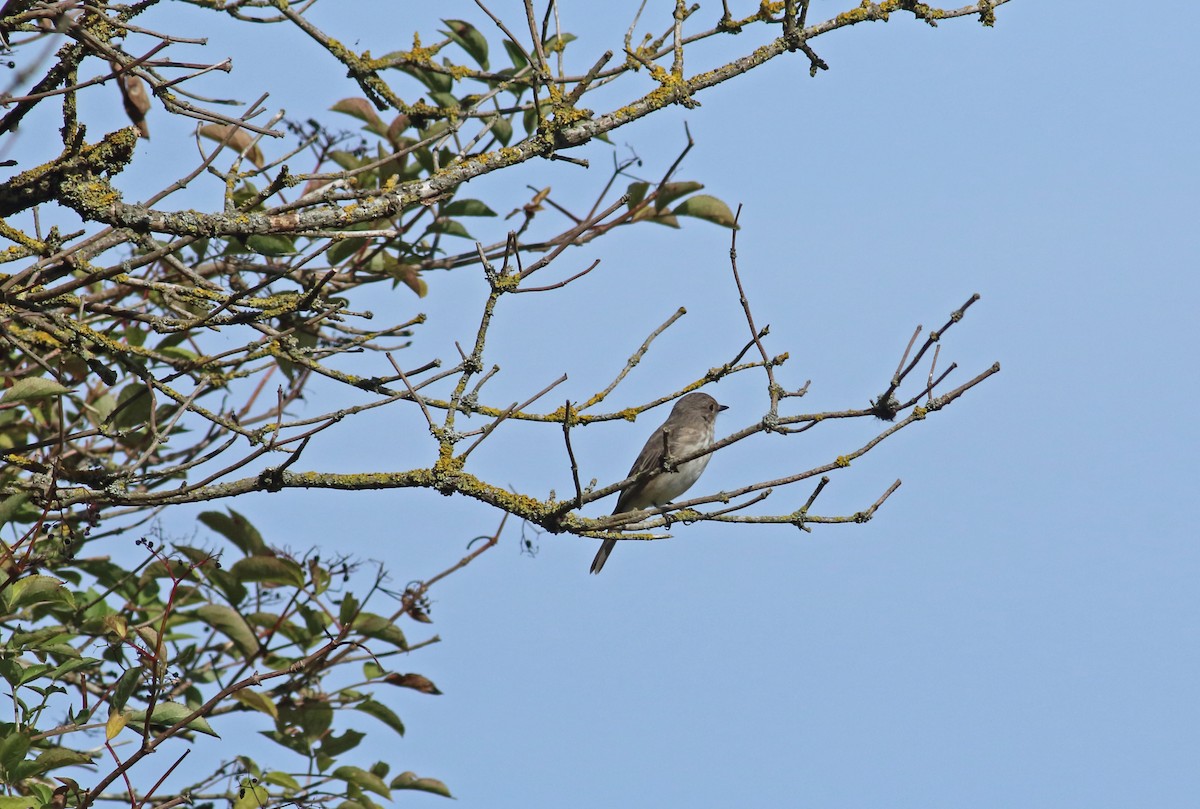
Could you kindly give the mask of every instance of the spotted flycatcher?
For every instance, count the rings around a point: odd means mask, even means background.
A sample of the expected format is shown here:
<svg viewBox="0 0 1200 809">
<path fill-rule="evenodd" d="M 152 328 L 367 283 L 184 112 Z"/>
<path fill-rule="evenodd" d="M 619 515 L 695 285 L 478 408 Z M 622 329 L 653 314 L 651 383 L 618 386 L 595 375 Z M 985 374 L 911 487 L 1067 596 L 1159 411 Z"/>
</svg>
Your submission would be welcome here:
<svg viewBox="0 0 1200 809">
<path fill-rule="evenodd" d="M 717 412 L 727 409 L 706 393 L 694 392 L 684 396 L 677 401 L 667 419 L 649 438 L 627 476 L 632 477 L 651 470 L 661 470 L 656 474 L 632 484 L 621 492 L 613 514 L 618 514 L 666 504 L 686 491 L 698 481 L 712 454 L 692 459 L 677 465 L 674 471 L 662 471 L 664 458 L 681 459 L 707 448 L 713 443 Z M 599 573 L 616 544 L 616 539 L 606 539 L 593 561 L 589 572 Z"/>
</svg>

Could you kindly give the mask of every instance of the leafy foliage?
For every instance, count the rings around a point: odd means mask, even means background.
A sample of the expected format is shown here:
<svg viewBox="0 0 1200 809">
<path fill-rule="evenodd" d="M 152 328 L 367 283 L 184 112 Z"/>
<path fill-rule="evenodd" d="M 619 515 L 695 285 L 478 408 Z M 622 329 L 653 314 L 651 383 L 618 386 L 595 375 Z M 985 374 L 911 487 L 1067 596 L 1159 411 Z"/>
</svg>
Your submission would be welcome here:
<svg viewBox="0 0 1200 809">
<path fill-rule="evenodd" d="M 393 669 L 414 650 L 437 640 L 436 635 L 411 645 L 398 622 L 415 617 L 423 624 L 429 621 L 425 584 L 415 583 L 398 593 L 387 590 L 385 576 L 346 559 L 325 560 L 313 553 L 297 558 L 268 544 L 242 515 L 233 511 L 203 513 L 199 520 L 228 541 L 222 550 L 152 539 L 138 540 L 142 562 L 124 564 L 107 557 L 76 557 L 66 543 L 54 559 L 5 550 L 7 581 L 0 590 L 5 642 L 0 652 L 0 676 L 8 683 L 15 721 L 0 723 L 0 771 L 6 784 L 19 785 L 25 806 L 52 806 L 61 799 L 87 805 L 99 796 L 75 794 L 78 767 L 110 769 L 94 789 L 100 793 L 122 773 L 136 776 L 145 755 L 159 749 L 182 760 L 177 744 L 195 742 L 199 735 L 223 739 L 224 766 L 175 792 L 201 796 L 227 785 L 256 806 L 275 801 L 326 804 L 340 795 L 367 807 L 375 806 L 368 794 L 390 799 L 394 790 L 417 789 L 450 796 L 444 783 L 405 772 L 388 778 L 391 764 L 379 760 L 366 770 L 337 763 L 366 738 L 338 718 L 358 714 L 372 718 L 381 732 L 404 735 L 402 718 L 378 697 L 380 690 L 440 694 L 426 677 Z M 260 728 L 256 735 L 245 734 L 246 725 Z M 383 615 L 367 609 L 379 602 Z M 54 576 L 33 571 L 52 567 Z"/>
</svg>

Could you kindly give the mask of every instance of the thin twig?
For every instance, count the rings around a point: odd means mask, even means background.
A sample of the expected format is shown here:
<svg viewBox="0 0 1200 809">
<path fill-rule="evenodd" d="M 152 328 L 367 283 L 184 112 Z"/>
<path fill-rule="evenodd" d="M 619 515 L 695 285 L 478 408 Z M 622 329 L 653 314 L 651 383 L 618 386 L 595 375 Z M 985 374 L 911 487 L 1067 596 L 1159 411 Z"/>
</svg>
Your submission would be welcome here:
<svg viewBox="0 0 1200 809">
<path fill-rule="evenodd" d="M 427 422 L 430 433 L 435 435 L 438 433 L 438 429 L 422 396 L 415 390 L 405 374 L 389 351 L 385 355 L 401 380 L 408 390 L 410 396 L 419 406 Z"/>
<path fill-rule="evenodd" d="M 480 444 L 518 407 L 518 403 L 513 401 L 498 417 L 483 428 L 478 438 L 464 451 L 458 457 L 460 461 L 465 460 L 476 447 Z"/>
<path fill-rule="evenodd" d="M 731 230 L 730 265 L 738 292 L 740 304 L 743 310 L 753 343 L 758 349 L 768 381 L 769 411 L 770 416 L 777 416 L 779 399 L 782 391 L 774 378 L 773 365 L 760 338 L 768 332 L 769 326 L 763 328 L 761 334 L 755 324 L 747 297 L 738 271 L 736 242 L 742 205 L 739 204 L 734 217 L 734 225 Z"/>
<path fill-rule="evenodd" d="M 569 459 L 576 496 L 574 508 L 579 509 L 582 504 L 582 490 L 578 471 L 578 467 L 570 439 L 570 428 L 572 421 L 572 409 L 570 400 L 567 399 L 564 408 L 563 430 L 564 438 Z"/>
<path fill-rule="evenodd" d="M 141 806 L 149 802 L 154 794 L 162 784 L 178 766 L 190 753 L 192 749 L 185 749 L 177 759 L 173 762 L 145 795 L 137 802 L 136 806 Z"/>
<path fill-rule="evenodd" d="M 915 329 L 904 351 L 893 376 L 893 384 L 898 386 L 902 379 L 902 371 L 914 345 L 916 340 L 923 328 L 919 323 Z"/>
<path fill-rule="evenodd" d="M 495 533 L 487 538 L 488 542 L 477 550 L 472 552 L 447 569 L 429 578 L 422 583 L 422 591 L 428 590 L 433 584 L 466 566 L 483 553 L 497 544 L 509 516 L 507 512 L 502 515 L 500 523 Z"/>
<path fill-rule="evenodd" d="M 591 397 L 578 409 L 583 411 L 604 400 L 636 365 L 640 362 L 654 340 L 686 313 L 685 307 L 679 307 L 666 321 L 649 334 L 640 346 L 628 359 L 624 367 L 607 387 Z"/>
<path fill-rule="evenodd" d="M 545 292 L 561 288 L 586 275 L 599 265 L 601 259 L 596 259 L 586 268 L 580 272 L 560 282 L 542 287 L 520 288 L 512 290 L 513 294 L 535 292 Z"/>
<path fill-rule="evenodd" d="M 827 475 L 823 475 L 800 511 L 805 513 L 809 510 L 823 490 L 831 480 Z"/>
</svg>

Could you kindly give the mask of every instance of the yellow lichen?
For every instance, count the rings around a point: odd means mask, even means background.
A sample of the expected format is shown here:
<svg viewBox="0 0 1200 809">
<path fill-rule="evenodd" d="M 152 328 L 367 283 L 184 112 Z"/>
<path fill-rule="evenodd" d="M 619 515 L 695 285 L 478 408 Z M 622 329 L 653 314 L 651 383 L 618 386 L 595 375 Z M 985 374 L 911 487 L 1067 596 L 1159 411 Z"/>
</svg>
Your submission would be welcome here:
<svg viewBox="0 0 1200 809">
<path fill-rule="evenodd" d="M 411 50 L 400 52 L 400 56 L 416 65 L 430 65 L 432 62 L 432 57 L 439 49 L 422 47 L 419 32 L 414 32 L 413 37 L 413 46 Z"/>
<path fill-rule="evenodd" d="M 840 13 L 835 18 L 835 22 L 840 25 L 855 24 L 868 19 L 872 17 L 872 4 L 867 0 L 864 1 L 859 8 Z M 887 19 L 885 14 L 884 19 Z"/>
</svg>

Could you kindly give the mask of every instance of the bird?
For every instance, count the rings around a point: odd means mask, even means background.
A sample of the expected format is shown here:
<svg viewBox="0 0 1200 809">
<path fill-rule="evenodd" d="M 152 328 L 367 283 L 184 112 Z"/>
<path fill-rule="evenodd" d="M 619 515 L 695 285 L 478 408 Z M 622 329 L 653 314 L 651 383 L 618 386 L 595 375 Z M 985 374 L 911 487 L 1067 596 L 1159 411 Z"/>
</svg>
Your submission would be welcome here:
<svg viewBox="0 0 1200 809">
<path fill-rule="evenodd" d="M 661 470 L 665 452 L 673 459 L 680 459 L 707 448 L 713 443 L 717 413 L 728 408 L 706 393 L 694 392 L 681 397 L 675 404 L 666 421 L 655 430 L 643 447 L 627 476 L 632 477 L 651 470 Z M 666 504 L 686 491 L 697 482 L 708 463 L 711 453 L 679 464 L 674 471 L 663 471 L 630 485 L 621 492 L 612 515 Z M 616 539 L 606 539 L 591 564 L 590 573 L 596 574 L 600 572 L 616 544 Z"/>
</svg>

